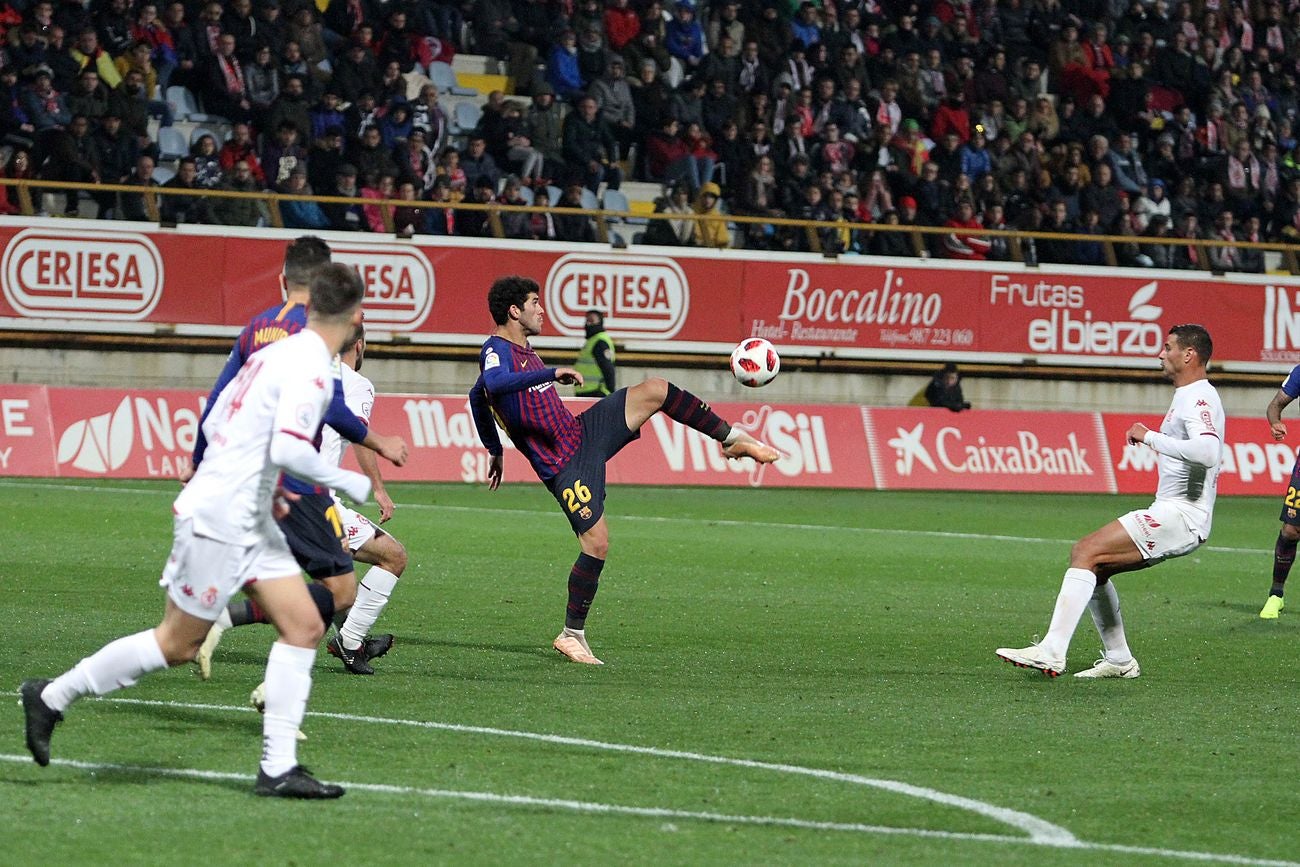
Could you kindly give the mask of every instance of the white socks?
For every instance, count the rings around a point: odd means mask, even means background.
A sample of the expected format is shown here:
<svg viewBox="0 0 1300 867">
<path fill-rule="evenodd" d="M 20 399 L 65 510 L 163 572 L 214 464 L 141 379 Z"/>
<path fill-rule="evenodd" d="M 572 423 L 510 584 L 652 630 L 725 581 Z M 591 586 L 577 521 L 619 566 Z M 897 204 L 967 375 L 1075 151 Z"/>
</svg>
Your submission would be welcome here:
<svg viewBox="0 0 1300 867">
<path fill-rule="evenodd" d="M 384 609 L 395 586 L 399 579 L 393 572 L 377 567 L 372 567 L 359 584 L 355 601 L 339 631 L 341 642 L 346 649 L 354 650 L 360 647 Z"/>
<path fill-rule="evenodd" d="M 1102 641 L 1105 659 L 1115 665 L 1123 665 L 1131 661 L 1133 657 L 1127 643 L 1122 621 L 1118 594 L 1112 582 L 1108 581 L 1096 588 L 1088 607 Z"/>
<path fill-rule="evenodd" d="M 1071 638 L 1085 609 L 1089 604 L 1097 585 L 1096 575 L 1088 570 L 1077 568 L 1068 568 L 1065 573 L 1047 635 L 1039 644 L 1042 648 L 1054 657 L 1065 659 Z"/>
<path fill-rule="evenodd" d="M 121 688 L 133 685 L 141 676 L 168 667 L 152 628 L 111 642 L 92 655 L 83 659 L 72 669 L 52 681 L 41 694 L 43 702 L 54 710 L 62 712 L 76 699 L 92 693 L 102 696 Z"/>
<path fill-rule="evenodd" d="M 268 657 L 265 680 L 266 698 L 263 726 L 263 750 L 261 768 L 266 774 L 273 777 L 282 775 L 296 766 L 297 733 L 301 726 L 312 684 L 311 671 L 316 655 L 316 648 L 300 648 L 277 641 L 272 647 Z"/>
</svg>

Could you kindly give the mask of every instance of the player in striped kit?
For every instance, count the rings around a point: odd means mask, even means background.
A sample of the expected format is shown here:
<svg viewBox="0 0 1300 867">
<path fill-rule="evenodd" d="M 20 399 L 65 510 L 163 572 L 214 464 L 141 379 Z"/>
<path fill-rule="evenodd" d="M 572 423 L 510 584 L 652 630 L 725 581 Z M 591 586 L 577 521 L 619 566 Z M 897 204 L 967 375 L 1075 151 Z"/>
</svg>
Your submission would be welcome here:
<svg viewBox="0 0 1300 867">
<path fill-rule="evenodd" d="M 728 424 L 695 396 L 657 377 L 608 395 L 576 417 L 569 412 L 553 385 L 578 385 L 583 375 L 569 367 L 546 367 L 527 340 L 541 332 L 543 314 L 537 282 L 525 277 L 509 276 L 495 280 L 488 294 L 488 306 L 496 327 L 480 351 L 480 376 L 468 395 L 478 435 L 491 456 L 488 477 L 489 488 L 495 490 L 502 480 L 503 448 L 496 428 L 499 423 L 556 499 L 578 537 L 582 550 L 568 577 L 568 601 L 564 626 L 552 646 L 573 662 L 602 665 L 592 653 L 585 637 L 585 624 L 606 559 L 609 536 L 604 514 L 606 463 L 638 435 L 641 427 L 658 411 L 719 441 L 727 458 L 749 457 L 763 464 L 777 460 L 781 453 Z"/>
</svg>

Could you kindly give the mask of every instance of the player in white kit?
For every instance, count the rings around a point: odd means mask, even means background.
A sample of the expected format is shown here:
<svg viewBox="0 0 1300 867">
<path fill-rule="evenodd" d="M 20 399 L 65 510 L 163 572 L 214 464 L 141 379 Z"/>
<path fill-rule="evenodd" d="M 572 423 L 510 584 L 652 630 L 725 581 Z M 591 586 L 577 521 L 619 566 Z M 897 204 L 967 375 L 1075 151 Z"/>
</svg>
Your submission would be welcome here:
<svg viewBox="0 0 1300 867">
<path fill-rule="evenodd" d="M 1117 574 L 1149 567 L 1163 560 L 1191 553 L 1209 537 L 1225 431 L 1225 416 L 1217 391 L 1206 378 L 1213 343 L 1206 329 L 1198 325 L 1180 325 L 1170 329 L 1160 356 L 1163 372 L 1176 388 L 1172 402 L 1158 433 L 1137 422 L 1127 432 L 1128 444 L 1150 446 L 1158 455 L 1158 486 L 1154 503 L 1146 509 L 1127 513 L 1074 544 L 1048 632 L 1042 641 L 1023 648 L 998 648 L 995 655 L 1016 666 L 1037 669 L 1054 678 L 1064 672 L 1069 643 L 1085 608 L 1089 608 L 1103 645 L 1103 656 L 1090 668 L 1076 673 L 1075 677 L 1094 678 L 1110 677 L 1137 678 L 1141 669 L 1128 646 L 1120 613 L 1119 598 L 1110 578 Z"/>
<path fill-rule="evenodd" d="M 262 757 L 254 792 L 259 795 L 302 798 L 338 798 L 344 789 L 318 781 L 296 762 L 296 738 L 311 688 L 311 670 L 324 626 L 273 513 L 286 505 L 278 499 L 277 484 L 282 471 L 337 489 L 359 503 L 367 499 L 372 485 L 364 475 L 343 470 L 323 460 L 312 446 L 332 394 L 334 357 L 360 322 L 363 285 L 355 269 L 335 263 L 322 268 L 311 280 L 311 306 L 306 329 L 267 347 L 249 358 L 203 422 L 209 446 L 205 460 L 174 502 L 174 542 L 160 582 L 166 589 L 166 610 L 158 627 L 113 641 L 53 680 L 33 679 L 21 684 L 28 747 L 39 766 L 49 764 L 50 735 L 70 704 L 88 694 L 104 695 L 135 683 L 142 675 L 192 661 L 212 622 L 241 588 L 266 611 L 280 635 L 268 655 Z"/>
</svg>

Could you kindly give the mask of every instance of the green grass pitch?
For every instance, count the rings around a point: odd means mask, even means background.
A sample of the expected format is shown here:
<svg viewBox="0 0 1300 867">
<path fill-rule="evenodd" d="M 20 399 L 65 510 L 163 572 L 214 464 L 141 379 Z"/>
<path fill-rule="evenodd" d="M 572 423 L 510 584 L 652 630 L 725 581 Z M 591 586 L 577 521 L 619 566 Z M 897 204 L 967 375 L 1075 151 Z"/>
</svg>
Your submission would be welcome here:
<svg viewBox="0 0 1300 867">
<path fill-rule="evenodd" d="M 1300 859 L 1295 830 L 1300 604 L 1273 623 L 1256 617 L 1269 584 L 1278 502 L 1258 499 L 1220 499 L 1211 543 L 1191 556 L 1118 579 L 1131 644 L 1144 669 L 1138 681 L 1053 680 L 997 661 L 994 647 L 1023 644 L 1045 630 L 1071 541 L 1143 501 L 1121 497 L 614 488 L 608 497 L 612 550 L 587 632 L 603 669 L 568 664 L 549 648 L 563 615 L 566 575 L 578 549 L 552 499 L 536 483 L 503 488 L 394 485 L 398 514 L 388 526 L 407 546 L 411 562 L 380 625 L 398 639 L 371 679 L 350 676 L 321 652 L 299 758 L 324 779 L 352 785 L 340 802 L 290 803 L 253 798 L 261 719 L 246 706 L 273 636 L 268 626 L 227 633 L 206 684 L 187 667 L 155 675 L 130 690 L 75 705 L 53 739 L 54 764 L 42 770 L 26 759 L 15 689 L 24 677 L 56 675 L 111 639 L 155 624 L 164 598 L 155 583 L 169 547 L 171 485 L 3 480 L 8 508 L 0 555 L 6 651 L 0 658 L 0 688 L 10 697 L 0 744 L 0 801 L 6 816 L 0 863 L 415 864 L 1088 864 L 1265 863 Z M 1070 671 L 1089 666 L 1099 644 L 1086 613 L 1071 649 Z"/>
</svg>

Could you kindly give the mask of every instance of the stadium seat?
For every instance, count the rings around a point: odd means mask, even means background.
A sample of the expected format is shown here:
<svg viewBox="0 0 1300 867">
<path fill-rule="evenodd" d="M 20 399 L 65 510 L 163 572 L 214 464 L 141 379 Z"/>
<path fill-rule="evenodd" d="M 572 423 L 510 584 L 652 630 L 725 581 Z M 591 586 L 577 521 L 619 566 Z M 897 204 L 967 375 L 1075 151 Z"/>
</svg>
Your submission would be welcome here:
<svg viewBox="0 0 1300 867">
<path fill-rule="evenodd" d="M 453 126 L 458 134 L 471 134 L 478 126 L 482 117 L 482 111 L 479 106 L 471 102 L 461 102 L 456 104 L 454 111 Z"/>
<path fill-rule="evenodd" d="M 631 213 L 631 206 L 627 195 L 620 190 L 607 190 L 603 193 L 602 204 L 603 209 L 625 213 Z M 629 217 L 621 218 L 626 224 L 641 225 L 648 224 L 645 217 Z M 610 218 L 615 221 L 620 218 Z"/>
<path fill-rule="evenodd" d="M 454 95 L 467 96 L 478 96 L 477 90 L 460 86 L 457 80 L 456 75 L 450 64 L 443 61 L 433 61 L 430 65 L 428 72 L 430 78 L 440 91 Z"/>
<path fill-rule="evenodd" d="M 167 167 L 159 165 L 154 168 L 152 178 L 161 185 L 166 183 L 172 179 L 175 174 L 173 170 Z"/>
<path fill-rule="evenodd" d="M 196 97 L 188 88 L 178 85 L 171 85 L 166 90 L 166 100 L 171 106 L 176 119 L 193 121 L 198 123 L 215 122 L 225 122 L 225 120 L 216 115 L 207 114 L 200 111 Z"/>
<path fill-rule="evenodd" d="M 600 210 L 600 205 L 595 194 L 588 189 L 584 187 L 581 196 L 581 208 L 588 210 Z"/>
<path fill-rule="evenodd" d="M 563 194 L 562 188 L 552 185 L 548 185 L 547 188 L 548 206 L 553 207 L 559 202 Z"/>
<path fill-rule="evenodd" d="M 166 160 L 179 159 L 188 154 L 188 145 L 183 134 L 174 127 L 164 127 L 159 130 L 158 139 L 160 160 Z"/>
<path fill-rule="evenodd" d="M 535 195 L 534 191 L 531 187 L 521 186 L 520 189 L 520 198 L 528 205 L 533 205 L 535 201 Z"/>
</svg>

